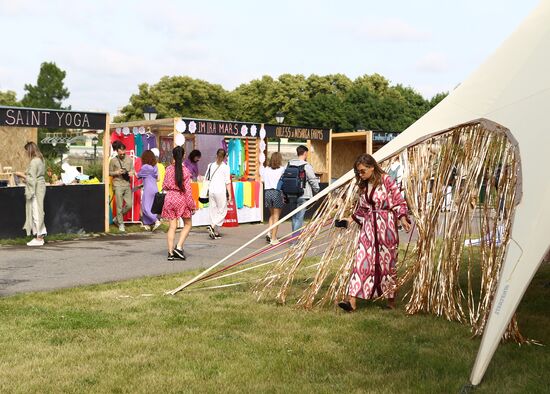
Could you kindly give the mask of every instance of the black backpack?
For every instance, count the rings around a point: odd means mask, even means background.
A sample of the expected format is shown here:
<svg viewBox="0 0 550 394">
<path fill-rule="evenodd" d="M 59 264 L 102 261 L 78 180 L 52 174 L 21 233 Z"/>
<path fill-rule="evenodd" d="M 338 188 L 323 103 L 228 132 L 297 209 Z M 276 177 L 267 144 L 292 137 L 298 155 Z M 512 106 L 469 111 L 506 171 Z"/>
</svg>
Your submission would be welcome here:
<svg viewBox="0 0 550 394">
<path fill-rule="evenodd" d="M 292 165 L 288 164 L 285 170 L 280 179 L 279 183 L 280 187 L 279 188 L 282 192 L 288 196 L 297 196 L 299 197 L 303 195 L 306 183 L 306 179 L 305 164 L 301 165 Z"/>
</svg>

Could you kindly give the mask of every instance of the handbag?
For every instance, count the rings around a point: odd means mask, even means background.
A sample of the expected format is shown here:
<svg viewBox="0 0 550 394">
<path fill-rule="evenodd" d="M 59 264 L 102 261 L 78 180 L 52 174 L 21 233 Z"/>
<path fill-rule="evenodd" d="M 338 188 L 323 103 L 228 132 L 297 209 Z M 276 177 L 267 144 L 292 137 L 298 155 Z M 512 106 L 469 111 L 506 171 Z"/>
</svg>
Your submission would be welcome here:
<svg viewBox="0 0 550 394">
<path fill-rule="evenodd" d="M 162 192 L 157 192 L 154 197 L 153 203 L 151 208 L 151 212 L 154 214 L 161 214 L 162 212 L 166 194 Z"/>
<path fill-rule="evenodd" d="M 199 202 L 202 204 L 208 204 L 209 202 L 209 187 L 210 181 L 217 171 L 221 166 L 222 165 L 218 166 L 214 172 L 210 177 L 210 174 L 211 164 L 210 164 L 209 164 L 206 176 L 202 183 L 202 188 L 199 197 Z"/>
</svg>

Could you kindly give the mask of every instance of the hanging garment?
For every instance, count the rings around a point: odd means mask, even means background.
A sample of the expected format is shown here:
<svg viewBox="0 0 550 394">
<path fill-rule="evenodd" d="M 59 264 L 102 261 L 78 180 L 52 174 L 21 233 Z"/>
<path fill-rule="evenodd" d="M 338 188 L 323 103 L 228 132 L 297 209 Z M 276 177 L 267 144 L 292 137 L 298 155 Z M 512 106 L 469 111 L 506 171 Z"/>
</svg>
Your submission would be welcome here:
<svg viewBox="0 0 550 394">
<path fill-rule="evenodd" d="M 228 158 L 229 166 L 231 171 L 231 175 L 238 177 L 240 177 L 240 173 L 241 165 L 240 161 L 241 159 L 241 145 L 239 139 L 231 139 L 229 143 L 229 160 Z"/>
<path fill-rule="evenodd" d="M 248 180 L 249 176 L 249 144 L 248 139 L 245 140 L 245 144 L 244 157 L 245 155 L 244 164 L 244 172 L 243 176 L 244 180 Z"/>
<path fill-rule="evenodd" d="M 234 172 L 236 167 L 236 163 L 234 159 L 235 156 L 234 139 L 230 139 L 228 143 L 228 152 L 227 156 L 228 164 L 230 167 L 231 172 L 230 170 L 231 175 L 234 175 Z"/>
<path fill-rule="evenodd" d="M 135 151 L 135 142 L 134 133 L 127 134 L 129 135 L 122 134 L 119 136 L 119 140 L 125 145 L 127 153 L 128 154 L 132 151 L 136 152 Z"/>
<path fill-rule="evenodd" d="M 195 204 L 198 208 L 199 204 L 199 183 L 195 182 L 192 182 L 191 185 L 192 193 L 192 197 L 195 202 Z"/>
<path fill-rule="evenodd" d="M 134 190 L 132 197 L 132 209 L 127 212 L 126 213 L 123 218 L 124 221 L 133 222 L 139 222 L 141 214 L 141 189 L 136 187 L 142 184 L 142 180 L 137 177 L 137 173 L 141 170 L 142 165 L 141 158 L 137 157 L 134 157 L 134 168 L 135 174 L 131 178 L 130 183 L 130 187 Z M 129 135 L 133 137 L 133 133 Z"/>
<path fill-rule="evenodd" d="M 141 135 L 142 141 L 142 147 L 144 151 L 146 150 L 150 150 L 153 148 L 157 148 L 157 140 L 155 135 L 150 133 L 145 134 Z"/>
<path fill-rule="evenodd" d="M 252 183 L 247 181 L 243 181 L 245 182 L 242 182 L 243 186 L 243 193 L 244 197 L 243 202 L 244 206 L 251 207 L 253 207 L 253 192 Z"/>
<path fill-rule="evenodd" d="M 144 150 L 143 148 L 142 139 L 142 135 L 140 134 L 138 134 L 134 136 L 135 150 L 135 152 L 136 156 L 141 157 Z"/>
<path fill-rule="evenodd" d="M 158 179 L 157 186 L 159 193 L 162 189 L 163 181 L 164 181 L 165 173 L 166 170 L 164 164 L 160 163 L 157 163 L 158 175 Z"/>
<path fill-rule="evenodd" d="M 239 173 L 239 178 L 243 178 L 245 171 L 246 164 L 245 155 L 245 140 L 241 139 L 239 139 L 239 145 L 240 149 L 239 156 L 239 166 L 240 164 Z"/>
<path fill-rule="evenodd" d="M 110 136 L 110 140 L 111 146 L 115 141 L 119 141 L 121 140 L 120 137 L 121 134 L 119 134 L 115 131 L 113 131 Z"/>
<path fill-rule="evenodd" d="M 233 184 L 234 188 L 235 200 L 236 205 L 238 209 L 243 208 L 244 204 L 244 194 L 243 183 L 239 181 L 240 182 L 234 182 Z"/>
<path fill-rule="evenodd" d="M 254 206 L 258 208 L 260 207 L 260 196 L 261 182 L 257 181 L 253 181 L 252 184 L 253 184 L 254 196 Z"/>
</svg>

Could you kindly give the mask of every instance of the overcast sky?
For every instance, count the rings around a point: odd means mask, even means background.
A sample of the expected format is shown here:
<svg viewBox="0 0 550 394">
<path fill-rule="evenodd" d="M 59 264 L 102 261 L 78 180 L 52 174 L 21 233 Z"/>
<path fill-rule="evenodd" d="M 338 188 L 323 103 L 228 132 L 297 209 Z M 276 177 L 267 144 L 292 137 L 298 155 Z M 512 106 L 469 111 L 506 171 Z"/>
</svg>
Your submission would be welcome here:
<svg viewBox="0 0 550 394">
<path fill-rule="evenodd" d="M 14 90 L 21 100 L 25 83 L 35 84 L 41 62 L 51 61 L 67 72 L 66 84 L 71 94 L 66 103 L 76 110 L 105 111 L 113 113 L 126 104 L 140 82 L 154 84 L 163 76 L 186 75 L 222 85 L 228 90 L 266 74 L 276 77 L 284 73 L 308 75 L 342 73 L 353 79 L 364 74 L 380 73 L 392 82 L 411 86 L 427 98 L 439 92 L 451 90 L 481 64 L 520 23 L 537 4 L 537 0 L 427 0 L 371 1 L 363 0 L 317 1 L 303 0 L 256 1 L 248 0 L 216 1 L 171 1 L 165 0 L 143 1 L 119 0 L 72 1 L 58 0 L 0 0 L 0 32 L 2 39 L 0 58 L 0 90 Z"/>
</svg>

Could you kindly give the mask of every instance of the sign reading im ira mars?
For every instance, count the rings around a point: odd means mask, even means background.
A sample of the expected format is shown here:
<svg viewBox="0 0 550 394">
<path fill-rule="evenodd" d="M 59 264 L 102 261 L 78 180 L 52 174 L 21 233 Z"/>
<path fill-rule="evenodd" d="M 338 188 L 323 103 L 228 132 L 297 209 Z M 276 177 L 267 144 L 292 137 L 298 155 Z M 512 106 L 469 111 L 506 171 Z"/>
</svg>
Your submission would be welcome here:
<svg viewBox="0 0 550 394">
<path fill-rule="evenodd" d="M 49 128 L 57 129 L 61 128 L 74 129 L 105 129 L 106 113 L 93 113 L 57 110 L 45 109 L 37 109 L 10 107 L 0 107 L 0 127 L 4 126 L 13 127 L 26 127 Z"/>
</svg>

